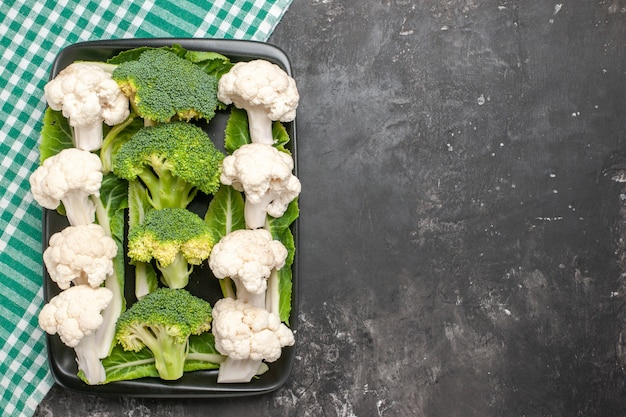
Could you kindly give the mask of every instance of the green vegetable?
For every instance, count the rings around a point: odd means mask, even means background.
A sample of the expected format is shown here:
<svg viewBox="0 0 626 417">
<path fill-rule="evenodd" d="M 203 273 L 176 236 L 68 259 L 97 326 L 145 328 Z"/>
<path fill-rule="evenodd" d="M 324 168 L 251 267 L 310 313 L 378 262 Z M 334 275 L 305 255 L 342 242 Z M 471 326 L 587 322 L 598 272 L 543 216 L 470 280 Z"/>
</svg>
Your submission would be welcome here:
<svg viewBox="0 0 626 417">
<path fill-rule="evenodd" d="M 214 337 L 211 332 L 206 332 L 199 335 L 194 335 L 190 336 L 189 352 L 188 352 L 184 367 L 184 371 L 187 372 L 201 370 L 215 369 L 219 368 L 219 364 L 225 360 L 225 357 L 216 350 Z"/>
<path fill-rule="evenodd" d="M 112 76 L 130 100 L 133 108 L 142 118 L 157 122 L 168 122 L 175 118 L 181 120 L 202 119 L 209 120 L 214 117 L 218 103 L 217 96 L 217 78 L 209 74 L 191 62 L 166 49 L 149 49 L 142 52 L 136 60 L 131 60 L 120 63 L 113 71 Z"/>
<path fill-rule="evenodd" d="M 186 209 L 180 208 L 167 208 L 148 212 L 143 223 L 135 225 L 129 232 L 128 241 L 128 257 L 136 261 L 143 262 L 150 262 L 153 258 L 162 274 L 162 282 L 170 288 L 183 288 L 187 286 L 194 265 L 198 265 L 208 258 L 214 243 L 213 236 L 209 227 L 198 215 Z"/>
<path fill-rule="evenodd" d="M 145 125 L 141 118 L 136 117 L 136 114 L 132 113 L 124 122 L 123 122 L 110 128 L 106 134 L 105 134 L 101 148 L 99 152 L 102 164 L 103 173 L 108 173 L 112 171 L 113 167 L 113 159 L 122 144 L 126 142 L 140 129 Z"/>
<path fill-rule="evenodd" d="M 113 260 L 114 273 L 108 275 L 105 281 L 105 286 L 112 291 L 113 295 L 112 301 L 103 312 L 103 323 L 95 333 L 96 343 L 99 349 L 98 353 L 101 358 L 109 354 L 115 343 L 114 337 L 116 320 L 126 307 L 126 301 L 124 296 L 125 278 L 124 244 L 125 236 L 125 213 L 128 206 L 127 192 L 128 188 L 126 181 L 120 179 L 112 174 L 103 175 L 99 198 L 92 197 L 96 210 L 96 219 L 107 235 L 113 238 L 117 246 L 117 254 Z"/>
<path fill-rule="evenodd" d="M 232 68 L 234 64 L 225 56 L 215 52 L 199 51 L 185 51 L 183 57 L 191 62 L 195 64 L 207 73 L 214 76 L 218 79 Z"/>
<path fill-rule="evenodd" d="M 126 351 L 140 352 L 145 346 L 149 349 L 155 361 L 155 366 L 160 378 L 167 380 L 175 380 L 183 376 L 185 361 L 189 351 L 189 339 L 191 335 L 197 335 L 210 330 L 212 318 L 210 304 L 206 301 L 191 294 L 187 290 L 179 289 L 161 288 L 145 296 L 134 304 L 119 317 L 116 332 L 116 338 Z"/>
<path fill-rule="evenodd" d="M 244 211 L 244 202 L 242 194 L 234 189 L 232 186 L 222 185 L 211 201 L 205 216 L 205 220 L 211 231 L 215 242 L 219 241 L 223 237 L 232 231 L 245 228 Z"/>
<path fill-rule="evenodd" d="M 284 215 L 279 218 L 273 218 L 268 215 L 267 228 L 275 240 L 279 240 L 286 247 L 288 254 L 284 265 L 279 271 L 273 271 L 268 281 L 268 286 L 266 298 L 266 305 L 269 310 L 279 315 L 282 322 L 289 323 L 291 312 L 291 300 L 293 287 L 292 280 L 292 267 L 295 255 L 295 242 L 291 227 L 299 215 L 298 199 L 294 199 L 289 205 Z"/>
<path fill-rule="evenodd" d="M 61 111 L 55 111 L 48 107 L 44 114 L 42 131 L 41 132 L 41 142 L 39 147 L 40 153 L 40 162 L 41 164 L 48 158 L 57 154 L 64 149 L 73 147 L 73 137 L 71 128 L 68 119 L 64 117 Z"/>
<path fill-rule="evenodd" d="M 154 208 L 179 207 L 184 208 L 193 200 L 198 190 L 210 195 L 219 190 L 221 166 L 224 154 L 218 150 L 204 131 L 195 125 L 183 122 L 171 122 L 143 128 L 122 145 L 115 156 L 113 167 L 115 174 L 129 181 L 140 180 L 146 187 L 149 192 L 149 201 Z"/>
<path fill-rule="evenodd" d="M 149 199 L 148 193 L 144 186 L 138 181 L 130 181 L 128 187 L 128 222 L 129 230 L 131 230 L 137 225 L 141 225 L 144 221 L 146 212 L 152 209 Z M 135 284 L 135 295 L 138 300 L 158 287 L 158 278 L 156 272 L 151 263 L 147 262 L 142 262 L 131 259 L 130 264 L 134 266 Z"/>
<path fill-rule="evenodd" d="M 137 352 L 131 351 L 126 351 L 120 344 L 116 344 L 108 357 L 101 361 L 106 373 L 106 380 L 101 383 L 104 384 L 119 381 L 131 380 L 148 377 L 160 377 L 155 365 L 155 359 L 149 348 L 143 348 Z M 191 335 L 189 338 L 189 348 L 182 371 L 187 372 L 217 369 L 225 358 L 215 348 L 215 344 L 214 337 L 211 332 L 205 332 L 198 335 Z M 83 371 L 79 371 L 78 375 L 83 381 L 87 382 Z"/>
</svg>

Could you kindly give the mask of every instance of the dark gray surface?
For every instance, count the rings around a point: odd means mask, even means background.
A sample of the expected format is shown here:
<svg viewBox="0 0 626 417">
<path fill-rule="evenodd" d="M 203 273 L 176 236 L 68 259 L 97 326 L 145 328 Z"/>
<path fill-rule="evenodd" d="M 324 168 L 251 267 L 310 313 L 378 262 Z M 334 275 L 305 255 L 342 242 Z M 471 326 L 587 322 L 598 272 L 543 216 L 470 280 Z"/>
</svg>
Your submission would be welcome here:
<svg viewBox="0 0 626 417">
<path fill-rule="evenodd" d="M 186 401 L 95 397 L 68 393 L 55 386 L 38 409 L 36 416 L 399 416 L 449 417 L 454 416 L 626 416 L 626 397 L 622 330 L 626 316 L 622 233 L 626 216 L 621 210 L 623 186 L 600 174 L 613 153 L 624 150 L 626 129 L 626 3 L 622 0 L 549 2 L 544 0 L 492 1 L 464 0 L 295 0 L 270 40 L 290 55 L 302 97 L 298 118 L 299 174 L 302 181 L 300 236 L 300 303 L 297 359 L 290 381 L 276 393 L 254 398 Z"/>
</svg>

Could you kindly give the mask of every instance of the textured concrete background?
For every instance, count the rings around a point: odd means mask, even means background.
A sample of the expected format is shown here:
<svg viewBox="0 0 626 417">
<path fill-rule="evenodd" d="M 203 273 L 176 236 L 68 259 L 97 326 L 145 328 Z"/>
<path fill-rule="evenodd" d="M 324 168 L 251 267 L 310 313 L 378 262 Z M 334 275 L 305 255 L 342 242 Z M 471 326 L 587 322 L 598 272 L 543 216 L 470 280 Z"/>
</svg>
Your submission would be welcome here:
<svg viewBox="0 0 626 417">
<path fill-rule="evenodd" d="M 602 169 L 626 160 L 619 154 L 626 149 L 626 0 L 343 0 L 295 0 L 270 40 L 290 55 L 302 97 L 298 118 L 299 173 L 304 189 L 301 199 L 298 352 L 292 376 L 284 387 L 267 396 L 235 399 L 162 400 L 100 397 L 66 392 L 56 386 L 39 407 L 36 416 L 344 416 L 500 417 L 505 416 L 625 416 L 626 402 L 623 339 L 626 291 L 622 275 L 626 268 L 624 244 L 626 213 L 623 185 L 602 175 Z"/>
</svg>

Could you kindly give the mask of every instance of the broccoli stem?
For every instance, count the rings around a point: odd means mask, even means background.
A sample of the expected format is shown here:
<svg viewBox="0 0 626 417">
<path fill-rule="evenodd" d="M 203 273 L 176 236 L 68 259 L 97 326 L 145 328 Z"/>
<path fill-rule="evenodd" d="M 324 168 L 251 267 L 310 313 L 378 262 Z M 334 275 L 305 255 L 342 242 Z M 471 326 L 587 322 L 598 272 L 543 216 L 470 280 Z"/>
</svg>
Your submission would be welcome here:
<svg viewBox="0 0 626 417">
<path fill-rule="evenodd" d="M 171 264 L 164 266 L 157 262 L 157 266 L 162 273 L 162 282 L 171 289 L 180 289 L 187 286 L 193 267 L 188 262 L 182 253 L 178 252 L 174 260 Z"/>
<path fill-rule="evenodd" d="M 141 341 L 151 352 L 155 360 L 155 365 L 160 377 L 165 380 L 175 380 L 182 377 L 184 369 L 184 365 L 188 351 L 188 339 L 181 343 L 177 338 L 169 335 L 166 328 L 158 328 L 153 326 L 148 329 L 144 327 L 136 327 L 135 329 L 137 336 Z"/>
<path fill-rule="evenodd" d="M 91 385 L 100 384 L 106 380 L 106 372 L 98 356 L 98 346 L 95 335 L 93 334 L 83 338 L 74 348 L 75 353 L 77 357 L 78 368 L 83 371 L 86 381 Z"/>
<path fill-rule="evenodd" d="M 118 135 L 129 125 L 133 122 L 135 118 L 135 114 L 131 113 L 129 117 L 123 122 L 111 128 L 105 137 L 104 137 L 100 151 L 100 156 L 102 164 L 102 169 L 104 175 L 112 171 L 113 167 L 113 145 Z"/>
<path fill-rule="evenodd" d="M 234 283 L 232 279 L 228 277 L 226 277 L 222 279 L 219 279 L 219 283 L 222 294 L 224 298 L 231 298 L 235 299 L 236 297 L 235 289 L 233 287 Z"/>
<path fill-rule="evenodd" d="M 151 168 L 147 167 L 138 175 L 149 190 L 149 199 L 152 206 L 157 209 L 168 208 L 186 208 L 195 197 L 197 190 L 195 187 L 183 180 L 177 178 L 167 169 L 153 171 Z"/>
<path fill-rule="evenodd" d="M 132 262 L 135 268 L 135 296 L 139 299 L 152 292 L 158 287 L 158 281 L 154 270 L 149 263 L 137 261 Z"/>
</svg>

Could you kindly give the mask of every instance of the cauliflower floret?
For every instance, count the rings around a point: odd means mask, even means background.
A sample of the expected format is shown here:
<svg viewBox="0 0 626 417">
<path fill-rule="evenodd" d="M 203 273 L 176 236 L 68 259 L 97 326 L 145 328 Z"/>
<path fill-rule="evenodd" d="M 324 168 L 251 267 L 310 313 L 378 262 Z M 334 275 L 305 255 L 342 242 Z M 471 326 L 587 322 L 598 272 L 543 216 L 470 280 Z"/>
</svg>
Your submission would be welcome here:
<svg viewBox="0 0 626 417">
<path fill-rule="evenodd" d="M 85 62 L 71 64 L 60 72 L 56 77 L 44 86 L 44 95 L 49 105 L 53 110 L 62 111 L 63 115 L 69 119 L 69 124 L 74 127 L 74 144 L 77 148 L 89 151 L 97 150 L 101 147 L 103 138 L 103 122 L 111 126 L 123 122 L 129 115 L 129 101 L 118 85 L 112 78 L 110 72 L 105 70 L 103 65 Z"/>
<path fill-rule="evenodd" d="M 298 196 L 301 190 L 301 184 L 298 178 L 291 173 L 294 168 L 294 162 L 291 155 L 280 151 L 271 145 L 255 143 L 250 143 L 240 147 L 224 159 L 222 167 L 221 182 L 245 193 L 245 220 L 248 228 L 253 229 L 265 226 L 266 214 L 276 218 L 282 216 L 286 210 L 290 202 Z"/>
<path fill-rule="evenodd" d="M 262 361 L 273 362 L 280 358 L 283 347 L 293 345 L 295 341 L 293 333 L 279 318 L 276 314 L 269 312 L 263 308 L 253 306 L 243 300 L 228 298 L 222 298 L 215 303 L 212 311 L 213 319 L 212 331 L 215 338 L 215 348 L 228 358 L 221 364 L 218 376 L 218 382 L 248 382 L 256 373 Z"/>
<path fill-rule="evenodd" d="M 92 335 L 100 326 L 103 321 L 101 312 L 111 302 L 113 295 L 111 291 L 104 287 L 93 288 L 87 285 L 77 285 L 63 291 L 51 299 L 42 309 L 39 315 L 39 323 L 42 329 L 49 334 L 53 335 L 58 333 L 63 343 L 69 347 L 76 347 L 85 336 Z"/>
<path fill-rule="evenodd" d="M 49 245 L 43 253 L 43 259 L 51 279 L 56 282 L 60 289 L 69 289 L 71 282 L 76 285 L 87 284 L 94 288 L 99 286 L 104 282 L 108 275 L 113 273 L 113 259 L 117 253 L 117 246 L 114 240 L 106 234 L 103 228 L 97 224 L 74 226 L 67 227 L 51 236 L 49 240 Z"/>
<path fill-rule="evenodd" d="M 256 306 L 263 307 L 265 303 L 265 292 L 267 288 L 267 281 L 273 270 L 278 270 L 284 266 L 287 255 L 287 250 L 281 242 L 273 239 L 270 232 L 264 229 L 240 229 L 226 235 L 214 246 L 209 258 L 209 265 L 214 275 L 220 279 L 229 277 L 235 282 L 237 289 L 237 298 L 246 300 Z"/>
<path fill-rule="evenodd" d="M 95 206 L 90 199 L 90 194 L 98 197 L 103 175 L 101 160 L 97 155 L 90 152 L 73 148 L 68 148 L 51 157 L 47 158 L 33 173 L 30 177 L 31 192 L 36 201 L 43 207 L 54 211 L 62 201 L 66 214 L 71 225 L 86 225 L 94 222 L 95 214 Z"/>
<path fill-rule="evenodd" d="M 58 334 L 62 342 L 67 346 L 74 349 L 77 357 L 78 366 L 83 372 L 87 381 L 91 384 L 102 383 L 106 378 L 106 373 L 99 359 L 97 346 L 94 334 L 104 321 L 100 311 L 105 309 L 113 299 L 113 292 L 106 287 L 93 288 L 87 285 L 77 285 L 69 288 L 51 299 L 41 310 L 38 317 L 40 327 L 50 335 Z"/>
<path fill-rule="evenodd" d="M 295 119 L 299 96 L 295 80 L 277 65 L 261 59 L 248 62 L 240 62 L 234 65 L 229 72 L 221 77 L 218 86 L 218 99 L 226 104 L 233 104 L 238 108 L 246 110 L 248 116 L 251 141 L 255 143 L 261 143 L 272 144 L 274 141 L 272 133 L 272 121 L 288 122 Z"/>
</svg>

